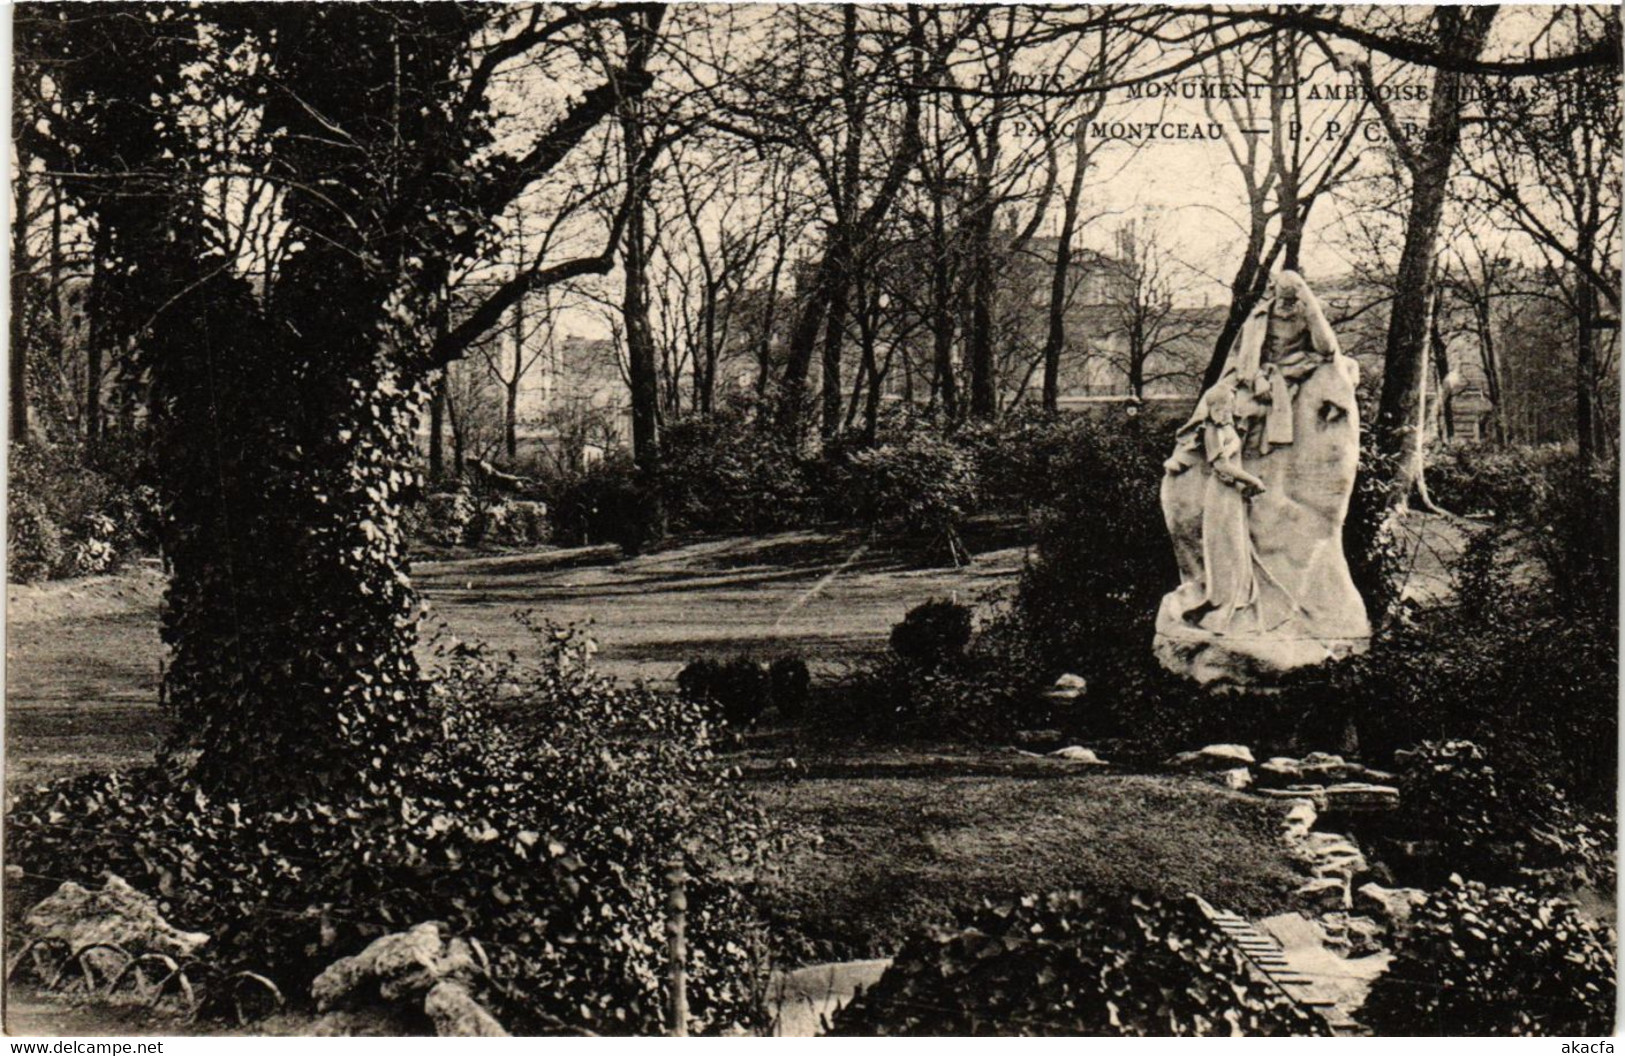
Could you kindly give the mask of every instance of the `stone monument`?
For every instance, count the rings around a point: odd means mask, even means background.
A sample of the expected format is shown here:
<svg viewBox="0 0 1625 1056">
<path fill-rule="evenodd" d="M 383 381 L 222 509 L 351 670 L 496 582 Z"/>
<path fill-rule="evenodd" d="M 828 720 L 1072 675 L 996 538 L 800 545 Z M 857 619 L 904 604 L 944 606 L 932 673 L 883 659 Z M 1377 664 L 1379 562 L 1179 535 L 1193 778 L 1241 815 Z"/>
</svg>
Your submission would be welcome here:
<svg viewBox="0 0 1625 1056">
<path fill-rule="evenodd" d="M 1317 298 L 1298 274 L 1284 270 L 1274 280 L 1233 343 L 1221 379 L 1202 396 L 1190 420 L 1180 430 L 1161 485 L 1161 501 L 1180 572 L 1180 585 L 1164 597 L 1157 616 L 1154 649 L 1164 667 L 1208 685 L 1266 686 L 1283 672 L 1365 650 L 1371 634 L 1365 606 L 1350 577 L 1340 538 L 1358 463 L 1360 425 L 1355 396 L 1359 365 L 1342 354 Z"/>
</svg>

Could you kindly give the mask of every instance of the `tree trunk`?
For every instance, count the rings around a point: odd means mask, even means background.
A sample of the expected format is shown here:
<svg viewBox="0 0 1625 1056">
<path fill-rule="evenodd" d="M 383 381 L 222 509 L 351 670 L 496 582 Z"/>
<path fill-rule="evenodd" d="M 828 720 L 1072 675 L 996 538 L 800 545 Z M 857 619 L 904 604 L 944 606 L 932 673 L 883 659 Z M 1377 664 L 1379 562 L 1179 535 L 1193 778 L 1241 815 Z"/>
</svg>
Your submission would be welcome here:
<svg viewBox="0 0 1625 1056">
<path fill-rule="evenodd" d="M 949 422 L 957 420 L 959 413 L 957 383 L 953 358 L 953 343 L 955 327 L 952 282 L 948 256 L 950 249 L 947 235 L 942 191 L 939 187 L 933 197 L 933 259 L 932 276 L 933 338 L 933 395 L 940 395 L 944 417 Z"/>
<path fill-rule="evenodd" d="M 1581 274 L 1577 279 L 1575 406 L 1575 418 L 1578 449 L 1581 459 L 1587 461 L 1595 459 L 1598 448 L 1598 434 L 1594 404 L 1597 375 L 1595 336 L 1595 323 L 1597 315 L 1597 300 L 1595 287 Z M 1588 245 L 1581 245 L 1581 259 L 1590 260 L 1592 247 Z"/>
<path fill-rule="evenodd" d="M 623 313 L 626 332 L 632 408 L 633 459 L 640 468 L 651 469 L 658 458 L 659 432 L 659 371 L 656 350 L 649 322 L 647 300 L 647 240 L 646 217 L 647 181 L 641 174 L 644 164 L 643 132 L 636 115 L 628 112 L 621 119 L 628 174 L 638 185 L 631 193 L 632 205 L 626 227 L 622 259 L 624 278 Z"/>
<path fill-rule="evenodd" d="M 1080 119 L 1074 162 L 1074 169 L 1063 205 L 1062 223 L 1058 235 L 1055 260 L 1051 276 L 1046 340 L 1042 355 L 1043 367 L 1042 404 L 1045 411 L 1054 414 L 1058 408 L 1060 359 L 1065 346 L 1065 314 L 1069 289 L 1068 284 L 1073 240 L 1076 228 L 1082 189 L 1087 167 L 1087 153 Z"/>
<path fill-rule="evenodd" d="M 998 409 L 997 379 L 993 340 L 993 302 L 996 295 L 996 279 L 992 245 L 995 219 L 991 174 L 985 174 L 978 187 L 979 200 L 971 226 L 971 313 L 968 349 L 970 364 L 970 415 L 975 418 L 992 421 Z"/>
<path fill-rule="evenodd" d="M 1432 297 L 1438 235 L 1454 156 L 1460 140 L 1463 74 L 1441 67 L 1435 71 L 1430 95 L 1430 110 L 1425 134 L 1412 159 L 1412 191 L 1385 350 L 1383 381 L 1375 425 L 1376 447 L 1393 468 L 1389 496 L 1394 508 L 1405 508 L 1422 468 L 1423 446 L 1418 413 L 1428 334 L 1428 306 Z M 1434 13 L 1443 52 L 1454 60 L 1477 57 L 1497 10 L 1493 7 L 1461 8 L 1439 7 Z"/>
<path fill-rule="evenodd" d="M 431 417 L 428 453 L 429 473 L 431 480 L 439 481 L 444 475 L 444 457 L 443 438 L 446 403 L 446 381 L 443 373 L 434 384 L 431 406 Z"/>
<path fill-rule="evenodd" d="M 106 258 L 107 243 L 99 228 L 97 237 L 93 241 L 92 277 L 89 300 L 89 321 L 86 345 L 86 373 L 84 399 L 83 432 L 86 440 L 93 440 L 100 436 L 102 424 L 102 379 L 104 350 L 110 328 L 111 303 L 106 291 L 109 280 Z"/>
<path fill-rule="evenodd" d="M 27 173 L 27 159 L 19 145 L 18 174 L 14 181 L 15 207 L 13 230 L 10 339 L 8 362 L 10 384 L 8 438 L 13 447 L 27 442 L 29 434 L 28 359 L 28 340 L 26 322 L 33 296 L 33 279 L 27 239 L 31 179 Z"/>
</svg>

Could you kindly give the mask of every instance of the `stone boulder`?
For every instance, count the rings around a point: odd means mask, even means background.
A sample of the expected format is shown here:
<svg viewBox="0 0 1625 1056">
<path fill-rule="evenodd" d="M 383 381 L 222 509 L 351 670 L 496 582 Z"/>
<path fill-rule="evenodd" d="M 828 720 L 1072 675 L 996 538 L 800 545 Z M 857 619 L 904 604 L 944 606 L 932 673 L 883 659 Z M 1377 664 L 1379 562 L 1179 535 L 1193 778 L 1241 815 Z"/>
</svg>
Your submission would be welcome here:
<svg viewBox="0 0 1625 1056">
<path fill-rule="evenodd" d="M 1246 766 L 1231 769 L 1212 771 L 1207 774 L 1207 779 L 1232 790 L 1239 791 L 1246 789 L 1252 782 L 1252 773 Z"/>
<path fill-rule="evenodd" d="M 1274 788 L 1284 788 L 1290 785 L 1303 783 L 1304 778 L 1302 768 L 1297 760 L 1285 757 L 1272 757 L 1258 767 L 1257 779 L 1261 787 Z"/>
<path fill-rule="evenodd" d="M 192 956 L 210 940 L 208 934 L 182 931 L 167 923 L 152 898 L 136 890 L 120 877 L 109 873 L 101 889 L 93 891 L 73 882 L 64 882 L 54 893 L 28 910 L 22 920 L 23 941 L 59 940 L 73 952 L 98 943 L 117 945 L 133 956 L 154 952 L 177 958 Z"/>
<path fill-rule="evenodd" d="M 1325 787 L 1322 794 L 1325 812 L 1329 813 L 1338 812 L 1368 813 L 1396 810 L 1399 805 L 1399 791 L 1397 787 L 1359 782 L 1346 782 Z"/>
<path fill-rule="evenodd" d="M 327 967 L 312 983 L 312 995 L 319 1011 L 350 1007 L 365 1007 L 379 1000 L 389 1002 L 423 996 L 438 982 L 449 979 L 466 983 L 480 972 L 469 944 L 460 938 L 447 938 L 443 924 L 427 921 L 403 932 L 377 938 L 358 954 L 340 959 Z"/>
<path fill-rule="evenodd" d="M 474 999 L 464 984 L 444 979 L 429 990 L 424 1000 L 424 1011 L 434 1024 L 437 1035 L 443 1037 L 506 1037 L 511 1036 L 490 1013 Z"/>
<path fill-rule="evenodd" d="M 1334 877 L 1318 877 L 1307 881 L 1293 892 L 1293 901 L 1297 907 L 1315 913 L 1347 910 L 1350 902 L 1347 884 L 1341 879 Z"/>
<path fill-rule="evenodd" d="M 1309 860 L 1312 875 L 1316 877 L 1336 877 L 1350 883 L 1357 877 L 1370 869 L 1362 852 L 1348 837 L 1330 833 L 1313 832 L 1304 840 L 1303 849 Z"/>
<path fill-rule="evenodd" d="M 317 1028 L 331 1035 L 361 1035 L 377 1033 L 408 1033 L 430 1022 L 439 1035 L 507 1036 L 500 1024 L 474 998 L 468 986 L 485 970 L 472 945 L 461 938 L 449 937 L 444 924 L 426 921 L 408 930 L 377 938 L 358 954 L 331 963 L 312 983 L 311 994 L 322 1017 Z"/>
<path fill-rule="evenodd" d="M 1100 759 L 1093 750 L 1076 745 L 1072 745 L 1047 753 L 1052 757 L 1058 758 L 1078 763 L 1097 765 L 1106 765 L 1105 760 Z"/>
<path fill-rule="evenodd" d="M 1355 906 L 1365 913 L 1388 925 L 1390 929 L 1401 930 L 1408 922 L 1414 910 L 1420 907 L 1427 899 L 1426 892 L 1413 888 L 1391 888 L 1372 882 L 1361 885 L 1355 893 Z"/>
<path fill-rule="evenodd" d="M 1181 752 L 1170 758 L 1165 765 L 1179 770 L 1229 770 L 1244 766 L 1251 767 L 1255 761 L 1250 749 L 1243 745 L 1229 744 L 1213 744 L 1194 751 Z"/>
<path fill-rule="evenodd" d="M 1075 701 L 1086 695 L 1087 691 L 1087 682 L 1082 676 L 1068 673 L 1058 677 L 1053 685 L 1043 694 L 1047 699 L 1059 703 L 1067 703 Z"/>
<path fill-rule="evenodd" d="M 1312 802 L 1306 799 L 1300 799 L 1292 802 L 1282 821 L 1283 834 L 1290 840 L 1304 840 L 1309 836 L 1318 818 L 1318 814 Z"/>
</svg>

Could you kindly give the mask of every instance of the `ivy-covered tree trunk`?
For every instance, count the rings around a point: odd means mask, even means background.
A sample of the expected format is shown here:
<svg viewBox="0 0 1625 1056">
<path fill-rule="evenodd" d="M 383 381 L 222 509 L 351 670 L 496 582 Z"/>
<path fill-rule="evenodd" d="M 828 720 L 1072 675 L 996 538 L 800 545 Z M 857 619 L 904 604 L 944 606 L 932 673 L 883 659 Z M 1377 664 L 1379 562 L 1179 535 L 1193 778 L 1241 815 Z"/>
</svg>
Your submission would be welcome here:
<svg viewBox="0 0 1625 1056">
<path fill-rule="evenodd" d="M 648 44 L 570 106 L 523 156 L 492 155 L 482 92 L 498 62 L 552 39 L 539 21 L 488 53 L 474 43 L 500 11 L 473 4 L 433 3 L 396 8 L 374 5 L 208 5 L 181 9 L 89 6 L 31 17 L 20 31 L 32 53 L 50 57 L 62 96 L 77 109 L 38 136 L 95 225 L 106 274 L 108 339 L 135 347 L 146 376 L 164 512 L 162 542 L 170 573 L 161 631 L 171 653 L 163 687 L 177 719 L 168 754 L 207 793 L 261 805 L 382 786 L 439 733 L 414 655 L 416 613 L 398 519 L 401 501 L 418 485 L 412 442 L 430 377 L 502 318 L 527 289 L 609 267 L 619 222 L 604 253 L 518 276 L 446 330 L 442 313 L 451 263 L 476 253 L 494 218 L 627 98 L 647 90 Z M 195 133 L 179 118 L 218 98 L 256 107 L 256 131 L 225 164 L 256 167 L 277 188 L 282 251 L 273 270 L 246 267 L 204 196 L 206 172 L 195 165 Z M 659 9 L 608 8 L 570 13 L 562 23 L 642 17 L 656 32 Z"/>
</svg>

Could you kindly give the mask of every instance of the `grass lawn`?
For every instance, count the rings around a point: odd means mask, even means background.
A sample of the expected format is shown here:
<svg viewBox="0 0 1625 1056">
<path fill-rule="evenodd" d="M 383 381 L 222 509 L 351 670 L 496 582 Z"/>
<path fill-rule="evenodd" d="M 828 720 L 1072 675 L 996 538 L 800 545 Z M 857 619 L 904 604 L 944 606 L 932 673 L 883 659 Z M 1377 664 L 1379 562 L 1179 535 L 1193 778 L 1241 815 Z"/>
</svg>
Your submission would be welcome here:
<svg viewBox="0 0 1625 1056">
<path fill-rule="evenodd" d="M 830 777 L 761 788 L 760 795 L 774 815 L 800 832 L 782 874 L 769 885 L 766 902 L 786 954 L 811 960 L 890 955 L 908 930 L 945 921 L 981 899 L 1010 900 L 1020 895 L 1075 887 L 1105 893 L 1137 888 L 1172 894 L 1194 892 L 1243 914 L 1279 911 L 1301 878 L 1287 861 L 1278 834 L 1280 807 L 1194 779 L 1112 773 L 1058 774 L 1045 769 L 1028 774 Z"/>
<path fill-rule="evenodd" d="M 797 957 L 890 952 L 907 929 L 944 919 L 981 898 L 1072 886 L 1108 890 L 1145 883 L 1170 892 L 1192 891 L 1241 912 L 1275 909 L 1296 881 L 1275 834 L 1279 808 L 1206 784 L 1179 778 L 1079 770 L 1057 761 L 1016 755 L 997 746 L 932 750 L 823 745 L 815 759 L 782 730 L 753 737 L 745 760 L 755 793 L 794 832 L 794 845 L 767 894 L 780 948 Z M 967 569 L 920 569 L 848 535 L 796 532 L 755 539 L 704 540 L 621 562 L 599 549 L 418 562 L 414 578 L 452 633 L 510 649 L 527 645 L 512 611 L 530 607 L 561 622 L 594 619 L 602 667 L 621 677 L 669 681 L 685 661 L 702 654 L 798 652 L 825 678 L 884 646 L 890 628 L 913 604 L 953 594 L 968 602 L 1013 583 L 1023 552 L 1015 546 L 985 552 Z M 6 722 L 7 791 L 66 774 L 142 763 L 160 742 L 165 724 L 155 700 L 161 654 L 155 619 L 162 581 L 149 566 L 115 577 L 9 589 Z M 775 776 L 783 756 L 796 754 L 802 776 L 790 784 Z"/>
</svg>

